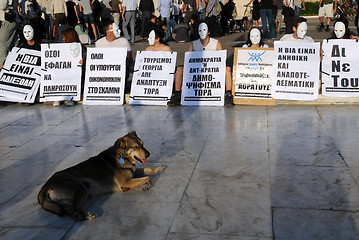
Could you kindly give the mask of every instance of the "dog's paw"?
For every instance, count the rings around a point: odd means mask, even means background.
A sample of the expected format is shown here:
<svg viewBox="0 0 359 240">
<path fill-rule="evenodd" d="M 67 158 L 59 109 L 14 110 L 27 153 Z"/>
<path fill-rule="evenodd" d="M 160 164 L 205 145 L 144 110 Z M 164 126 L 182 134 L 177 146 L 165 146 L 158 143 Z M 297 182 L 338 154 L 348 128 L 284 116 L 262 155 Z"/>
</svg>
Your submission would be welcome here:
<svg viewBox="0 0 359 240">
<path fill-rule="evenodd" d="M 150 189 L 151 187 L 151 183 L 149 182 L 145 182 L 142 186 L 142 191 L 146 191 Z"/>
<path fill-rule="evenodd" d="M 86 220 L 95 220 L 97 217 L 97 215 L 90 213 L 92 212 L 87 212 L 86 218 L 88 219 Z"/>
<path fill-rule="evenodd" d="M 67 211 L 67 215 L 71 217 L 73 220 L 77 222 L 86 220 L 87 218 L 80 212 L 78 211 L 72 210 L 68 212 Z"/>
<path fill-rule="evenodd" d="M 156 167 L 155 169 L 156 173 L 159 173 L 164 171 L 166 167 L 164 166 L 160 166 L 162 167 Z"/>
</svg>

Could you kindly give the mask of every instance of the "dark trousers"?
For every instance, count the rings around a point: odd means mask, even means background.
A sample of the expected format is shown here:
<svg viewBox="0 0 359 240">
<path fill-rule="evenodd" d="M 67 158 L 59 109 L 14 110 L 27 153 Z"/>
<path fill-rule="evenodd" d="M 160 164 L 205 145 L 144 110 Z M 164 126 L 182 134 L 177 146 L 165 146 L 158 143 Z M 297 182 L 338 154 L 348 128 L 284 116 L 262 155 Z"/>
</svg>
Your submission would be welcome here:
<svg viewBox="0 0 359 240">
<path fill-rule="evenodd" d="M 59 40 L 59 34 L 60 34 L 59 30 L 59 26 L 65 24 L 67 24 L 67 19 L 65 14 L 63 13 L 58 13 L 60 14 L 55 14 L 54 23 L 55 21 L 55 41 L 58 42 Z"/>
<path fill-rule="evenodd" d="M 208 17 L 206 18 L 209 30 L 210 30 L 210 37 L 218 37 L 220 36 L 219 27 L 217 21 L 217 17 L 213 15 L 210 17 Z"/>
</svg>

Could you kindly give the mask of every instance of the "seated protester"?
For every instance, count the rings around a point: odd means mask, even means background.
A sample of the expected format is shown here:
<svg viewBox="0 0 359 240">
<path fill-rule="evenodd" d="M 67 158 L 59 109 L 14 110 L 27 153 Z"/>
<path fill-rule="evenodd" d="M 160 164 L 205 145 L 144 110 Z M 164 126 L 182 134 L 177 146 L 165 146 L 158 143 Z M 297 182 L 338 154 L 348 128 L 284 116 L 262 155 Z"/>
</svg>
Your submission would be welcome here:
<svg viewBox="0 0 359 240">
<path fill-rule="evenodd" d="M 334 29 L 332 35 L 327 39 L 354 39 L 357 37 L 350 33 L 349 27 L 349 23 L 348 21 L 345 17 L 341 17 L 335 21 L 334 25 Z"/>
<path fill-rule="evenodd" d="M 282 41 L 303 42 L 314 42 L 314 41 L 311 37 L 307 36 L 306 37 L 307 27 L 307 19 L 303 18 L 304 17 L 300 17 L 296 19 L 295 19 L 293 27 L 294 34 L 286 34 L 279 40 Z"/>
<path fill-rule="evenodd" d="M 194 41 L 190 43 L 189 51 L 219 51 L 223 49 L 221 42 L 215 39 L 208 37 L 210 32 L 206 23 L 202 22 L 198 27 L 198 31 L 200 39 Z M 178 67 L 176 72 L 175 83 L 175 88 L 170 100 L 167 104 L 169 106 L 176 106 L 180 105 L 181 97 L 181 92 L 183 77 L 183 67 Z M 233 106 L 232 83 L 232 75 L 230 67 L 226 67 L 225 80 L 225 106 Z"/>
<path fill-rule="evenodd" d="M 155 29 L 151 31 L 149 35 L 148 40 L 150 46 L 146 48 L 146 51 L 165 51 L 172 52 L 171 48 L 167 45 L 162 42 L 162 38 L 163 39 L 165 34 L 164 34 L 163 30 L 159 28 L 155 28 Z"/>
<path fill-rule="evenodd" d="M 20 48 L 24 48 L 34 50 L 41 51 L 41 46 L 39 42 L 37 41 L 36 40 L 36 35 L 33 27 L 29 24 L 28 24 L 23 27 L 23 38 L 21 37 L 19 42 L 17 43 L 16 47 Z"/>
<path fill-rule="evenodd" d="M 155 22 L 155 27 L 163 29 L 164 33 L 165 31 L 165 36 L 163 40 L 166 41 L 170 40 L 168 38 L 169 34 L 168 36 L 169 29 L 167 29 L 167 27 L 162 24 L 162 22 L 161 17 L 156 17 Z"/>
<path fill-rule="evenodd" d="M 125 78 L 127 79 L 129 75 L 129 71 L 133 63 L 133 61 L 130 44 L 129 43 L 127 39 L 123 37 L 121 37 L 121 32 L 118 25 L 112 21 L 108 21 L 110 22 L 104 23 L 104 30 L 106 34 L 106 36 L 96 41 L 95 46 L 98 48 L 126 48 L 127 50 L 126 63 L 126 76 Z"/>
<path fill-rule="evenodd" d="M 81 19 L 79 25 L 78 23 L 75 27 L 75 30 L 77 33 L 81 43 L 84 44 L 91 44 L 91 40 L 88 34 L 86 33 L 88 32 L 84 21 L 85 20 Z"/>
<path fill-rule="evenodd" d="M 62 31 L 63 43 L 81 43 L 79 36 L 75 30 L 74 28 L 70 27 Z M 81 93 L 83 93 L 84 85 L 85 81 L 85 71 L 86 63 L 85 65 L 87 49 L 86 48 L 83 44 L 81 44 L 82 52 L 82 58 L 79 63 L 81 65 L 82 65 L 81 85 Z M 72 100 L 68 100 L 66 104 L 66 106 L 72 106 L 76 103 Z M 55 105 L 55 101 L 54 104 L 52 105 Z"/>
<path fill-rule="evenodd" d="M 266 44 L 264 44 L 263 40 L 262 33 L 257 27 L 253 28 L 248 32 L 247 41 L 242 47 L 243 48 L 267 48 L 270 47 Z"/>
<path fill-rule="evenodd" d="M 189 41 L 189 39 L 188 32 L 189 28 L 188 24 L 184 23 L 184 19 L 181 15 L 179 18 L 179 22 L 174 28 L 173 34 L 174 32 L 175 34 L 175 41 L 178 42 L 185 42 Z"/>
<path fill-rule="evenodd" d="M 148 37 L 150 32 L 155 29 L 155 24 L 156 16 L 154 15 L 152 15 L 149 22 L 145 25 L 142 37 L 143 37 L 144 40 L 147 40 Z"/>
<path fill-rule="evenodd" d="M 37 35 L 33 27 L 32 28 L 32 24 L 28 24 L 23 26 L 23 36 L 20 36 L 20 40 L 16 45 L 16 47 L 21 48 L 29 49 L 32 50 L 41 51 L 41 46 L 37 39 Z M 40 102 L 39 101 L 40 96 L 39 93 L 39 89 L 38 91 L 34 103 Z M 32 105 L 32 103 L 30 104 L 26 103 L 26 105 Z"/>
</svg>

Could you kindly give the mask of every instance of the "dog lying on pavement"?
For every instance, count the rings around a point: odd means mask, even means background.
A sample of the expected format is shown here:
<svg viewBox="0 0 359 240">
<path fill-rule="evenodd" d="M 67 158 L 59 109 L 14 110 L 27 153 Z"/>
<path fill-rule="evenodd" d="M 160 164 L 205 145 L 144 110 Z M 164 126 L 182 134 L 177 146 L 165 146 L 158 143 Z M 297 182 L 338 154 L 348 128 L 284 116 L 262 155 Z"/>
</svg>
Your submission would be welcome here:
<svg viewBox="0 0 359 240">
<path fill-rule="evenodd" d="M 95 215 L 83 209 L 82 208 L 87 199 L 91 196 L 120 191 L 123 192 L 134 190 L 149 190 L 151 186 L 151 178 L 147 176 L 138 178 L 135 178 L 136 162 L 147 164 L 147 159 L 150 154 L 143 146 L 142 140 L 133 131 L 123 137 L 118 139 L 113 146 L 102 152 L 98 155 L 67 169 L 57 172 L 49 179 L 41 189 L 38 195 L 38 201 L 45 210 L 52 212 L 60 216 L 66 215 L 72 217 L 75 221 L 79 221 L 95 219 Z M 144 175 L 149 175 L 158 173 L 164 171 L 164 167 L 158 167 L 154 168 L 143 168 Z"/>
</svg>

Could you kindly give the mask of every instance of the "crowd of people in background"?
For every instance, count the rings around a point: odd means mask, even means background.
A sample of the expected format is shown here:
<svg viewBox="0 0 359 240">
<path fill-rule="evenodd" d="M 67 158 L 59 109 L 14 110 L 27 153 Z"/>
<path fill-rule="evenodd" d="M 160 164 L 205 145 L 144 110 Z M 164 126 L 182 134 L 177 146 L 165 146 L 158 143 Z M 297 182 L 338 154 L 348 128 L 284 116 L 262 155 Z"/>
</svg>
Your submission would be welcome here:
<svg viewBox="0 0 359 240">
<path fill-rule="evenodd" d="M 207 40 L 231 33 L 231 21 L 237 17 L 237 8 L 233 0 L 185 0 L 181 2 L 173 2 L 173 0 L 158 0 L 157 7 L 152 0 L 123 0 L 0 0 L 0 19 L 1 23 L 0 32 L 0 66 L 4 64 L 7 54 L 13 46 L 31 49 L 40 50 L 40 43 L 44 38 L 48 42 L 63 43 L 79 42 L 83 44 L 83 53 L 87 52 L 84 45 L 96 43 L 96 47 L 127 47 L 128 53 L 126 65 L 130 67 L 132 60 L 131 47 L 135 42 L 135 36 L 140 35 L 143 40 L 150 40 L 154 42 L 152 48 L 157 49 L 171 49 L 165 43 L 169 41 L 183 42 L 201 40 L 198 30 L 201 23 L 206 22 L 207 30 L 209 35 Z M 305 9 L 305 0 L 250 0 L 244 7 L 252 6 L 251 16 L 253 20 L 255 28 L 248 32 L 248 39 L 244 47 L 268 47 L 262 40 L 275 39 L 280 32 L 282 17 L 284 19 L 286 39 L 301 39 L 300 32 L 306 31 L 306 23 L 300 24 L 301 8 Z M 320 0 L 318 31 L 324 30 L 329 31 L 330 20 L 337 7 L 345 4 L 330 0 Z M 343 20 L 343 28 L 348 29 L 348 22 Z M 260 30 L 258 20 L 261 19 L 262 27 Z M 341 16 L 341 20 L 347 16 L 345 12 Z M 358 27 L 358 16 L 354 21 Z M 261 39 L 254 43 L 250 39 Z M 324 17 L 326 17 L 326 26 L 324 26 Z M 69 105 L 73 104 L 70 100 Z"/>
</svg>

